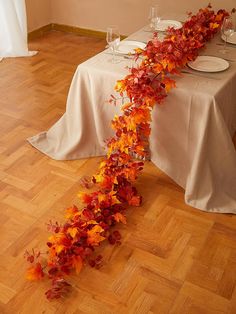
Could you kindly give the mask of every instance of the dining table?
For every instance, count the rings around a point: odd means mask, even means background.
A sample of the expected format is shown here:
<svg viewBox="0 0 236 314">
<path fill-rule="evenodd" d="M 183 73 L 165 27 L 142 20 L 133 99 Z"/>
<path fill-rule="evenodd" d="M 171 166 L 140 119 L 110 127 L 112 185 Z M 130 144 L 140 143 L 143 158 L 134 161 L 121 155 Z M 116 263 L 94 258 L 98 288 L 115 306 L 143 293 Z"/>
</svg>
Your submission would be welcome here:
<svg viewBox="0 0 236 314">
<path fill-rule="evenodd" d="M 185 190 L 185 204 L 204 211 L 222 213 L 236 213 L 236 151 L 232 139 L 236 129 L 236 45 L 227 45 L 228 53 L 222 54 L 221 50 L 223 42 L 218 34 L 199 51 L 202 56 L 218 57 L 227 62 L 228 66 L 224 71 L 214 71 L 210 72 L 198 71 L 188 67 L 184 68 L 182 74 L 173 76 L 176 82 L 176 87 L 170 91 L 163 104 L 155 106 L 152 113 L 150 144 L 150 156 L 152 162 Z M 111 53 L 108 48 L 84 62 L 79 64 L 73 77 L 68 96 L 65 113 L 50 129 L 28 138 L 30 144 L 51 158 L 58 160 L 72 160 L 94 156 L 101 156 L 106 154 L 105 140 L 114 135 L 111 125 L 111 121 L 114 116 L 121 114 L 120 106 L 111 105 L 108 101 L 111 94 L 117 96 L 114 88 L 116 81 L 126 76 L 129 72 L 130 67 L 137 66 L 141 59 L 135 60 L 129 55 L 119 54 L 115 56 L 117 63 L 111 63 Z M 146 43 L 153 36 L 146 26 L 124 39 L 126 40 Z M 160 41 L 166 35 L 161 31 L 159 35 Z"/>
</svg>

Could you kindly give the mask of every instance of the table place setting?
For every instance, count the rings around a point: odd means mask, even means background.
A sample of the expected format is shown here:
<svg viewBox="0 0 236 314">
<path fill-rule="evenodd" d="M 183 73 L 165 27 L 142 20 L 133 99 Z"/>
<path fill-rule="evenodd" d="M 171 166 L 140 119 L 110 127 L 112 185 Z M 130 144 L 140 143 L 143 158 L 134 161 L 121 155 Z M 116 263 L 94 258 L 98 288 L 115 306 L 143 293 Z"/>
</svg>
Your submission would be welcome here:
<svg viewBox="0 0 236 314">
<path fill-rule="evenodd" d="M 178 29 L 182 27 L 182 23 L 179 21 L 171 19 L 163 19 L 160 14 L 160 10 L 158 5 L 153 5 L 155 6 L 151 6 L 149 10 L 149 14 L 148 19 L 149 19 L 149 23 L 148 27 L 143 30 L 146 32 L 156 32 L 156 31 L 165 33 L 168 29 L 169 28 L 171 28 Z"/>
<path fill-rule="evenodd" d="M 187 67 L 183 68 L 181 71 L 181 73 L 204 78 L 216 80 L 221 80 L 223 76 L 219 76 L 218 73 L 227 72 L 230 67 L 231 63 L 235 62 L 236 60 L 228 58 L 224 58 L 216 56 L 210 55 L 199 55 L 195 60 L 187 63 Z"/>
<path fill-rule="evenodd" d="M 219 51 L 223 54 L 227 54 L 229 51 L 229 45 L 227 44 L 230 44 L 230 47 L 236 47 L 236 46 L 233 45 L 236 45 L 236 28 L 235 23 L 231 15 L 224 17 L 224 19 L 221 28 L 221 38 L 224 42 L 223 49 L 222 47 Z"/>
<path fill-rule="evenodd" d="M 107 44 L 106 48 L 108 48 L 108 50 L 104 53 L 112 55 L 112 59 L 108 61 L 112 63 L 117 63 L 121 62 L 121 58 L 116 58 L 117 56 L 122 58 L 126 60 L 126 59 L 130 59 L 133 60 L 136 52 L 135 50 L 138 49 L 143 49 L 146 47 L 146 43 L 140 41 L 130 40 L 126 40 L 120 41 L 120 36 L 118 26 L 114 25 L 113 26 L 109 26 L 107 29 L 106 38 Z"/>
<path fill-rule="evenodd" d="M 223 22 L 220 29 L 220 37 L 223 42 L 216 42 L 216 45 L 224 46 L 221 48 L 212 50 L 209 55 L 202 55 L 198 56 L 195 60 L 188 63 L 188 70 L 184 69 L 185 73 L 188 73 L 194 75 L 198 75 L 198 73 L 214 73 L 226 71 L 230 67 L 230 63 L 236 61 L 235 54 L 232 53 L 232 51 L 236 46 L 236 29 L 235 24 L 231 15 L 224 17 Z M 216 77 L 209 76 L 209 78 L 213 78 L 220 79 Z M 188 71 L 190 67 L 191 71 Z"/>
</svg>

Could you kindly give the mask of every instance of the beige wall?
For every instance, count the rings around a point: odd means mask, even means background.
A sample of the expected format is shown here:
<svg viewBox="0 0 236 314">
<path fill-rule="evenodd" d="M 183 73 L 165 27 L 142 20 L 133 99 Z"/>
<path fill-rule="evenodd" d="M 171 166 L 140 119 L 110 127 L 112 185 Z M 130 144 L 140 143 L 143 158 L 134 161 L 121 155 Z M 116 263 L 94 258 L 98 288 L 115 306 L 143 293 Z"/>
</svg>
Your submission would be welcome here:
<svg viewBox="0 0 236 314">
<path fill-rule="evenodd" d="M 37 29 L 50 23 L 51 23 L 51 4 L 50 0 L 26 0 L 27 19 L 28 25 L 28 32 Z"/>
<path fill-rule="evenodd" d="M 148 11 L 151 4 L 155 3 L 159 3 L 161 13 L 166 17 L 172 18 L 185 15 L 185 11 L 192 11 L 194 12 L 201 7 L 208 5 L 208 0 L 161 0 L 157 1 L 151 0 L 51 0 L 52 8 L 52 21 L 57 23 L 82 27 L 92 29 L 104 31 L 109 24 L 118 24 L 121 34 L 128 34 L 133 32 L 144 25 L 147 21 Z M 230 9 L 236 6 L 236 0 L 212 0 L 211 2 L 215 9 L 223 7 Z"/>
<path fill-rule="evenodd" d="M 157 1 L 153 0 L 26 0 L 28 17 L 28 27 L 29 31 L 33 30 L 50 23 L 50 22 L 80 27 L 89 29 L 105 31 L 107 26 L 111 24 L 117 24 L 122 34 L 127 35 L 133 32 L 147 23 L 148 10 L 151 4 L 159 3 L 161 14 L 164 18 L 181 18 L 185 15 L 186 11 L 190 11 L 194 12 L 201 7 L 205 7 L 209 0 L 161 0 Z M 212 0 L 211 2 L 215 10 L 223 7 L 230 10 L 234 6 L 236 6 L 235 0 Z"/>
</svg>

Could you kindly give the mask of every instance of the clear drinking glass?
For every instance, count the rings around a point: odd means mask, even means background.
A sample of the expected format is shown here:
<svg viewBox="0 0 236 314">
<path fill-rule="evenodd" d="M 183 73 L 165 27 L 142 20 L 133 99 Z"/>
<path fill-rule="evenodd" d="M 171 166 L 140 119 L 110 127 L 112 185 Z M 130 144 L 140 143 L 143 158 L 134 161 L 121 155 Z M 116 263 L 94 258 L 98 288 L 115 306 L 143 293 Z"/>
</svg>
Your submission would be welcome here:
<svg viewBox="0 0 236 314">
<path fill-rule="evenodd" d="M 226 44 L 228 40 L 229 37 L 233 34 L 235 30 L 234 28 L 234 24 L 231 16 L 229 16 L 224 18 L 221 29 L 222 38 L 224 41 L 224 45 L 223 49 L 220 50 L 220 52 L 225 53 L 229 52 L 228 51 Z"/>
<path fill-rule="evenodd" d="M 148 15 L 149 22 L 149 26 L 151 30 L 151 31 L 155 31 L 156 27 L 156 26 L 160 21 L 159 10 L 159 6 L 157 5 L 153 5 L 155 6 L 151 6 L 149 10 L 149 17 Z"/>
<path fill-rule="evenodd" d="M 107 27 L 106 40 L 109 46 L 112 51 L 112 56 L 111 63 L 116 63 L 120 62 L 120 60 L 116 60 L 115 57 L 115 51 L 118 49 L 120 41 L 120 35 L 119 31 L 118 26 L 114 25 Z"/>
</svg>

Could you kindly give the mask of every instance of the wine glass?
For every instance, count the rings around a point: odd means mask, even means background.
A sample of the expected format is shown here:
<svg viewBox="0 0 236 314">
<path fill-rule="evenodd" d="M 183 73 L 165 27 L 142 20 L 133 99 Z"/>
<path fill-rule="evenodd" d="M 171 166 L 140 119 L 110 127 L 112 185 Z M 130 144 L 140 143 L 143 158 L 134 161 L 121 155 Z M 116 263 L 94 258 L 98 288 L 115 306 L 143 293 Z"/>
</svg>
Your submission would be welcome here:
<svg viewBox="0 0 236 314">
<path fill-rule="evenodd" d="M 222 39 L 224 40 L 224 45 L 223 49 L 220 50 L 220 52 L 225 53 L 229 52 L 226 46 L 226 42 L 227 43 L 229 37 L 233 34 L 235 30 L 234 29 L 234 24 L 231 16 L 228 16 L 224 18 L 221 28 Z"/>
<path fill-rule="evenodd" d="M 120 35 L 119 31 L 118 26 L 114 25 L 107 27 L 106 37 L 106 41 L 107 41 L 109 47 L 111 48 L 112 52 L 112 56 L 111 63 L 117 63 L 121 61 L 115 59 L 115 52 L 118 48 L 120 41 Z"/>
<path fill-rule="evenodd" d="M 148 20 L 149 18 L 149 24 L 151 31 L 155 31 L 156 27 L 156 26 L 160 21 L 160 17 L 158 15 L 159 9 L 158 5 L 153 5 L 155 6 L 151 6 L 149 11 L 149 15 Z"/>
</svg>

